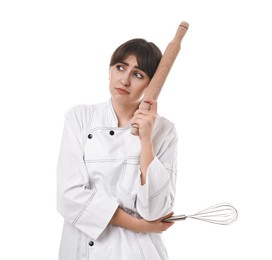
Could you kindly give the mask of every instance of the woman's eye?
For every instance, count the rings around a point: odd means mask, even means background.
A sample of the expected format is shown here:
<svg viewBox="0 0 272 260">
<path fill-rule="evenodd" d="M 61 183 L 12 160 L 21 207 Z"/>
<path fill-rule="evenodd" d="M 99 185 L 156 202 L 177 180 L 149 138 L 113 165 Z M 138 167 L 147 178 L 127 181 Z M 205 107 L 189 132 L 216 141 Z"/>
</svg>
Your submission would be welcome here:
<svg viewBox="0 0 272 260">
<path fill-rule="evenodd" d="M 136 72 L 134 74 L 137 78 L 142 79 L 143 77 L 144 76 L 140 73 Z"/>
<path fill-rule="evenodd" d="M 116 65 L 117 70 L 119 71 L 123 71 L 124 69 L 125 68 L 121 65 Z"/>
</svg>

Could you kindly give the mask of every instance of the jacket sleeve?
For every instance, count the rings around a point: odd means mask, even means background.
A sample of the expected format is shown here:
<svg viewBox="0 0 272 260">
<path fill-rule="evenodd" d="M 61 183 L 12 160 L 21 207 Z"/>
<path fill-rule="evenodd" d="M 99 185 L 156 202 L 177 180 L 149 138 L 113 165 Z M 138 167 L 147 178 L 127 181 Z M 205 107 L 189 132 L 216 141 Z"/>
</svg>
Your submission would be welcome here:
<svg viewBox="0 0 272 260">
<path fill-rule="evenodd" d="M 168 132 L 164 137 L 162 144 L 156 153 L 156 155 L 147 170 L 147 180 L 145 184 L 141 186 L 140 179 L 140 172 L 139 175 L 139 182 L 137 190 L 137 210 L 142 217 L 147 220 L 150 221 L 158 219 L 166 215 L 171 212 L 174 204 L 177 168 L 177 147 L 178 139 L 176 131 L 173 124 L 171 128 Z"/>
<path fill-rule="evenodd" d="M 57 209 L 66 221 L 70 223 L 93 239 L 97 239 L 106 227 L 118 207 L 117 201 L 108 194 L 96 189 L 96 187 L 90 187 L 87 169 L 84 163 L 83 152 L 83 141 L 82 134 L 84 125 L 82 123 L 82 116 L 77 115 L 74 110 L 70 110 L 66 115 L 64 128 L 57 169 Z"/>
</svg>

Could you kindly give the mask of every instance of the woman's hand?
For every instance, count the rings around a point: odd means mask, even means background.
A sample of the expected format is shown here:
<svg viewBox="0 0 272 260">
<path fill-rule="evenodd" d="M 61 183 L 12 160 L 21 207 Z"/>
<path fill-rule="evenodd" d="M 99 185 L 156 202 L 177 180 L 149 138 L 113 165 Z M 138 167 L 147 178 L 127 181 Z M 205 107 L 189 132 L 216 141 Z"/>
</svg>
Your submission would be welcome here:
<svg viewBox="0 0 272 260">
<path fill-rule="evenodd" d="M 175 213 L 172 212 L 167 215 L 157 220 L 153 221 L 147 221 L 143 219 L 140 220 L 140 232 L 147 233 L 161 233 L 165 231 L 169 228 L 175 223 L 173 222 L 164 222 L 163 220 L 170 217 Z"/>
<path fill-rule="evenodd" d="M 134 113 L 134 117 L 132 118 L 131 123 L 132 125 L 136 124 L 138 125 L 139 135 L 140 140 L 150 140 L 151 138 L 153 128 L 157 113 L 157 103 L 155 99 L 144 99 L 143 102 L 148 103 L 150 106 L 150 110 L 143 108 L 139 107 L 139 109 Z"/>
</svg>

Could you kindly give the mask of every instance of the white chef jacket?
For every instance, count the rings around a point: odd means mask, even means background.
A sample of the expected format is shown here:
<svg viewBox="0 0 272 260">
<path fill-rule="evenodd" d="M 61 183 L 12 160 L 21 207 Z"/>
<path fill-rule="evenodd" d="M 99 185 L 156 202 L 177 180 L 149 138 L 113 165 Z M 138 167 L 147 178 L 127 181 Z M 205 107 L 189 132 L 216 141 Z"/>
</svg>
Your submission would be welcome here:
<svg viewBox="0 0 272 260">
<path fill-rule="evenodd" d="M 155 220 L 167 214 L 172 210 L 175 193 L 177 136 L 174 125 L 164 118 L 157 115 L 153 130 L 153 138 L 155 157 L 148 168 L 146 185 L 141 185 L 139 160 L 140 156 L 140 144 L 139 137 L 131 134 L 130 127 L 122 128 L 118 127 L 118 122 L 111 101 L 93 105 L 79 105 L 67 111 L 57 170 L 57 209 L 64 218 L 64 223 L 59 255 L 59 260 L 157 260 L 168 259 L 167 253 L 161 234 L 155 233 L 137 233 L 121 227 L 112 226 L 109 222 L 118 207 L 136 217 L 148 220 Z"/>
</svg>

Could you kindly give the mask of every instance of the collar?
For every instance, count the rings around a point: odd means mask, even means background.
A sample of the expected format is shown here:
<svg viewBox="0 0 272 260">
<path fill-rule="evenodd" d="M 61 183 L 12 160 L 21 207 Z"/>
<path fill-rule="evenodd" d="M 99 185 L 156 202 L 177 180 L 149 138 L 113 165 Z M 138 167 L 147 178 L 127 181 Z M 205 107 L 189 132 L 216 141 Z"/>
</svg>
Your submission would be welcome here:
<svg viewBox="0 0 272 260">
<path fill-rule="evenodd" d="M 108 102 L 106 112 L 106 122 L 105 122 L 107 126 L 112 127 L 121 128 L 119 127 L 118 126 L 118 120 L 114 109 L 112 104 L 112 100 L 111 98 Z M 129 124 L 125 127 L 123 127 L 124 129 L 131 128 L 131 120 L 127 123 Z"/>
<path fill-rule="evenodd" d="M 106 125 L 112 127 L 118 127 L 118 120 L 116 114 L 112 105 L 112 100 L 111 98 L 108 102 L 108 104 L 106 110 Z"/>
</svg>

